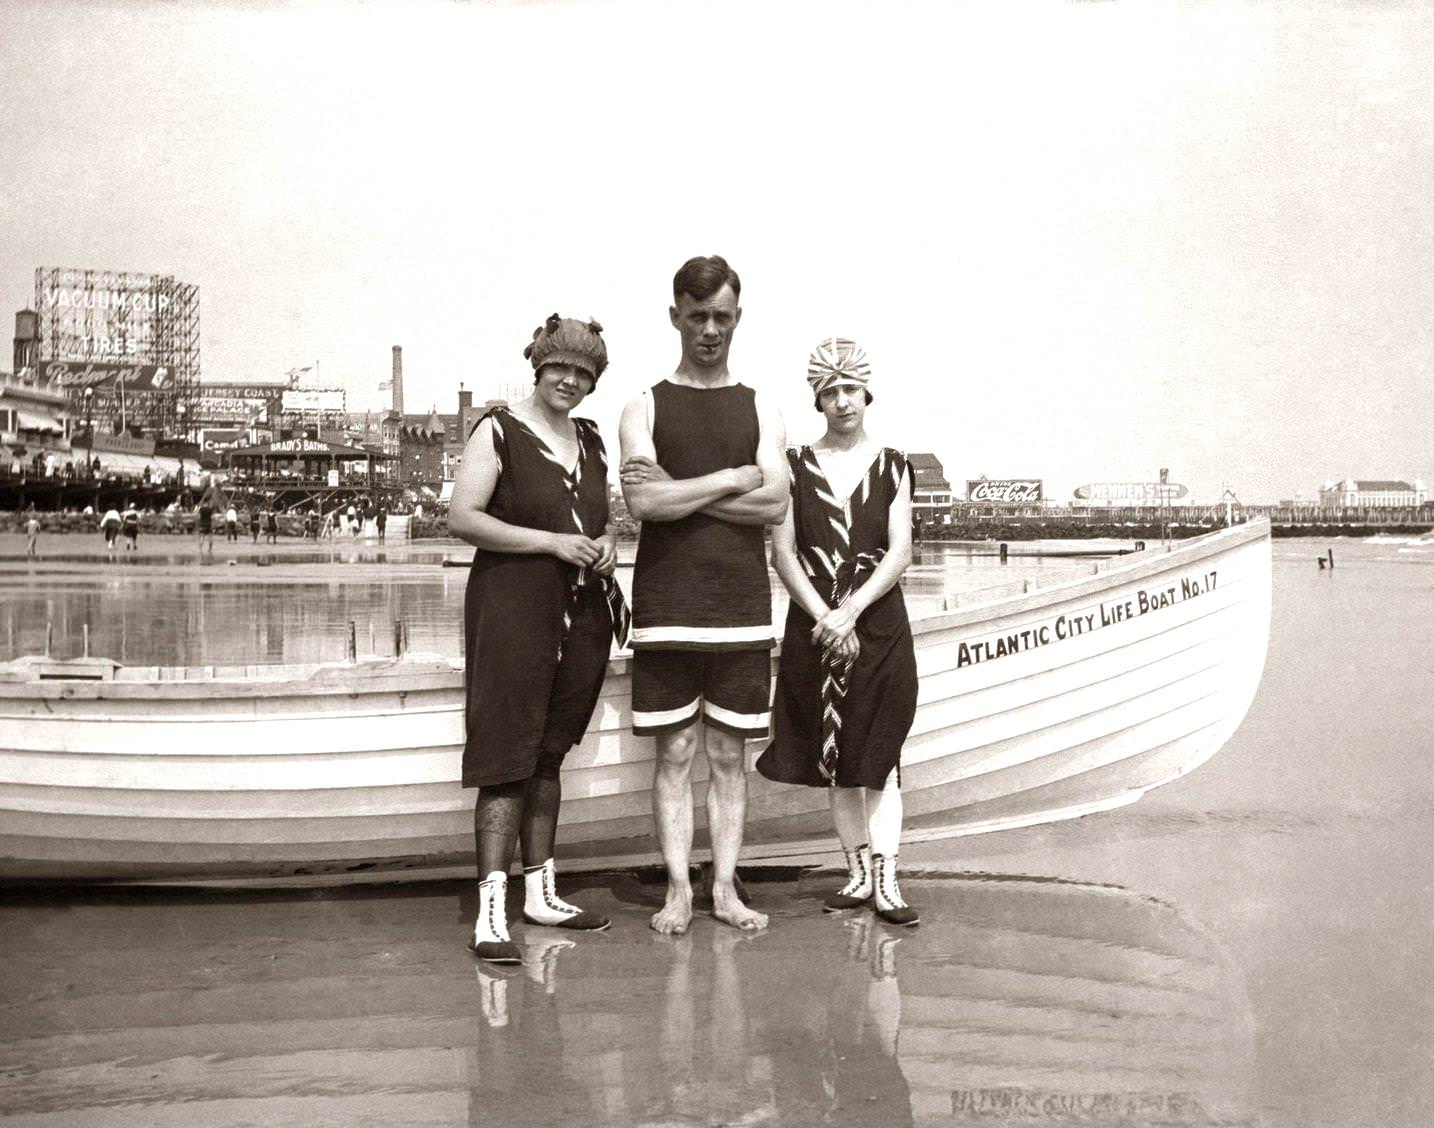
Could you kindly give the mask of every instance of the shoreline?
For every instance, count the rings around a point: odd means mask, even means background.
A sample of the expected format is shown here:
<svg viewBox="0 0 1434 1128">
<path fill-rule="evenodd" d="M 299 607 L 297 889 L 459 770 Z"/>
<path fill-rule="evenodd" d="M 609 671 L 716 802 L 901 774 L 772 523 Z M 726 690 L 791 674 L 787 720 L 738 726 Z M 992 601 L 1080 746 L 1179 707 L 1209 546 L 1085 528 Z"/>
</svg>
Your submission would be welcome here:
<svg viewBox="0 0 1434 1128">
<path fill-rule="evenodd" d="M 1160 525 L 1023 523 L 1019 524 L 970 524 L 942 528 L 939 535 L 918 536 L 913 545 L 989 545 L 1037 541 L 1107 541 L 1160 543 Z M 426 546 L 431 550 L 455 542 L 455 538 L 427 529 L 401 540 L 381 541 L 371 537 L 354 537 L 340 532 L 316 540 L 304 537 L 299 521 L 286 515 L 281 518 L 279 543 L 267 546 L 262 533 L 256 546 L 247 527 L 242 525 L 238 542 L 227 541 L 223 526 L 215 528 L 215 546 L 243 544 L 272 551 L 286 547 L 310 551 L 343 547 L 396 548 L 406 546 Z M 1272 538 L 1366 538 L 1374 536 L 1434 537 L 1434 523 L 1362 524 L 1271 524 Z M 93 538 L 103 546 L 97 518 L 78 514 L 40 513 L 40 542 L 57 537 L 73 540 Z M 190 522 L 177 524 L 157 514 L 146 514 L 141 524 L 140 543 L 158 540 L 174 546 L 197 539 Z M 0 513 L 0 554 L 7 552 L 11 541 L 23 556 L 26 536 L 21 514 Z M 1170 528 L 1167 539 L 1180 540 L 1210 532 L 1212 528 L 1188 525 Z M 617 536 L 620 544 L 637 545 L 637 535 L 621 531 Z"/>
</svg>

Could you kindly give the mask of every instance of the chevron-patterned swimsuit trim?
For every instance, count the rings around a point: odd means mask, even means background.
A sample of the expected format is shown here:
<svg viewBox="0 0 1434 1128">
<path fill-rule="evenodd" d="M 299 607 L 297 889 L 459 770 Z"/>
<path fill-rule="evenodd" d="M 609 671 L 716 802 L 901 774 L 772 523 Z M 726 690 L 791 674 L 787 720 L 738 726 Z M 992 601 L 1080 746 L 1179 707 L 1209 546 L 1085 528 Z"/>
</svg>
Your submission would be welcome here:
<svg viewBox="0 0 1434 1128">
<path fill-rule="evenodd" d="M 577 429 L 578 457 L 571 469 L 552 451 L 544 440 L 520 418 L 510 412 L 509 414 L 535 442 L 540 454 L 559 471 L 568 490 L 569 514 L 576 534 L 595 538 L 603 535 L 603 530 L 590 531 L 584 528 L 578 502 L 587 447 L 583 437 L 585 428 L 592 425 L 586 420 L 573 420 Z M 602 586 L 609 609 L 614 637 L 620 647 L 626 646 L 631 620 L 630 612 L 620 587 L 613 576 L 598 576 L 597 580 Z M 568 594 L 563 607 L 563 629 L 558 645 L 558 660 L 562 657 L 564 644 L 571 629 L 573 616 L 581 590 L 589 581 L 587 567 L 579 566 L 571 569 Z M 600 443 L 595 447 L 602 479 L 606 481 L 608 463 Z"/>
<path fill-rule="evenodd" d="M 884 447 L 873 460 L 860 484 L 846 502 L 838 502 L 811 446 L 801 448 L 800 458 L 812 477 L 814 495 L 825 512 L 833 537 L 830 552 L 815 544 L 798 544 L 798 552 L 805 571 L 819 592 L 826 590 L 830 607 L 840 606 L 870 575 L 885 556 L 885 548 L 869 552 L 852 552 L 850 531 L 852 499 L 860 506 L 867 500 L 875 483 L 888 472 L 889 453 Z M 818 769 L 829 786 L 836 786 L 842 724 L 842 709 L 849 684 L 852 662 L 824 648 L 821 655 L 822 741 Z"/>
</svg>

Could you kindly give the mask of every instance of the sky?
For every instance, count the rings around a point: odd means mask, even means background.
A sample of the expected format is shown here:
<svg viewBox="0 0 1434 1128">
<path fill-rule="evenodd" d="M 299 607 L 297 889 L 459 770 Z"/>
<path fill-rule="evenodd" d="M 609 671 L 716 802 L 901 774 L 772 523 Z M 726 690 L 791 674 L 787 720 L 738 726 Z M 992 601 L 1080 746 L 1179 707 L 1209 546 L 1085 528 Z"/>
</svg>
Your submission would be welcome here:
<svg viewBox="0 0 1434 1128">
<path fill-rule="evenodd" d="M 60 266 L 171 274 L 200 286 L 203 379 L 263 382 L 315 363 L 323 385 L 346 388 L 351 409 L 382 408 L 393 345 L 403 346 L 407 411 L 454 411 L 460 381 L 480 400 L 531 378 L 520 350 L 549 312 L 600 320 L 612 365 L 579 413 L 596 418 L 614 452 L 622 403 L 674 369 L 679 342 L 667 319 L 672 273 L 689 255 L 722 253 L 742 275 L 744 315 L 732 351 L 733 374 L 778 399 L 793 443 L 814 440 L 822 430 L 805 385 L 805 358 L 818 339 L 836 334 L 860 341 L 874 365 L 868 432 L 889 446 L 936 452 L 951 479 L 1036 477 L 1055 501 L 1087 482 L 1153 481 L 1161 467 L 1204 502 L 1230 488 L 1246 503 L 1306 496 L 1338 477 L 1434 479 L 1434 8 L 1414 2 L 838 2 L 231 3 L 5 0 L 0 48 L 0 301 L 6 313 L 34 304 L 34 268 Z"/>
</svg>

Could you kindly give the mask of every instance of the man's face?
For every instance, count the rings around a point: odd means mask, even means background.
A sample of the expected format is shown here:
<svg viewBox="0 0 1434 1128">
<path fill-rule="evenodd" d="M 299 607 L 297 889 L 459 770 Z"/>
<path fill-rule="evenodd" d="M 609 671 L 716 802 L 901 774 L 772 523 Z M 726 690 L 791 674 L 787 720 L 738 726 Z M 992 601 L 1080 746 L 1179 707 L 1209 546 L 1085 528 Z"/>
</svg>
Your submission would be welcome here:
<svg viewBox="0 0 1434 1128">
<path fill-rule="evenodd" d="M 729 285 L 725 285 L 711 297 L 700 301 L 685 293 L 679 295 L 675 306 L 670 307 L 670 320 L 681 336 L 684 361 L 703 369 L 725 366 L 732 337 L 741 315 L 736 296 Z"/>
</svg>

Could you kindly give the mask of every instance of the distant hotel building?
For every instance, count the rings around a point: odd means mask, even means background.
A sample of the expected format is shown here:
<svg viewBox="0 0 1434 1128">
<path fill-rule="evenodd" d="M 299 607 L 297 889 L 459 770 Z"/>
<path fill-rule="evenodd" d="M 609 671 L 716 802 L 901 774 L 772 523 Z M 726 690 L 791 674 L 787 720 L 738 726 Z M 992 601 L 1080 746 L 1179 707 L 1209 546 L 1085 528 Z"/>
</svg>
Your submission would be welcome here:
<svg viewBox="0 0 1434 1128">
<path fill-rule="evenodd" d="M 1364 480 L 1346 479 L 1339 482 L 1327 482 L 1319 492 L 1319 506 L 1330 508 L 1402 508 L 1423 506 L 1428 496 L 1423 482 L 1416 479 L 1414 483 L 1397 480 Z"/>
<path fill-rule="evenodd" d="M 920 524 L 951 524 L 952 492 L 950 483 L 945 477 L 943 465 L 934 454 L 925 452 L 910 452 L 908 456 L 908 464 L 912 472 L 914 481 L 913 520 Z"/>
</svg>

